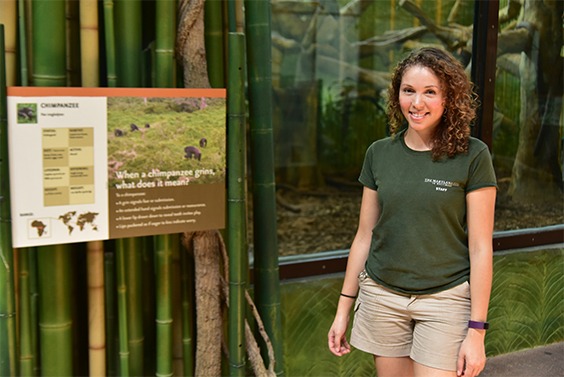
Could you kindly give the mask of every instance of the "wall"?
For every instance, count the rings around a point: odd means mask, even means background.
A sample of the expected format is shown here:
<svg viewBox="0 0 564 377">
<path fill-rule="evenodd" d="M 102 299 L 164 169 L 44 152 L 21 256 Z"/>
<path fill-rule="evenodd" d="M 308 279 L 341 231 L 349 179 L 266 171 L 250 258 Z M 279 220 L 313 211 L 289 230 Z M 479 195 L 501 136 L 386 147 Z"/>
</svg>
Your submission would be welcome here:
<svg viewBox="0 0 564 377">
<path fill-rule="evenodd" d="M 489 320 L 491 327 L 486 336 L 486 355 L 491 356 L 564 340 L 564 276 L 563 272 L 564 248 L 560 244 L 558 247 L 530 250 L 515 250 L 496 253 L 494 257 L 494 279 L 489 314 Z M 341 358 L 335 357 L 327 349 L 327 332 L 332 322 L 338 299 L 343 274 L 333 274 L 314 278 L 286 281 L 281 284 L 285 370 L 287 376 L 375 376 L 372 356 L 356 350 Z"/>
</svg>

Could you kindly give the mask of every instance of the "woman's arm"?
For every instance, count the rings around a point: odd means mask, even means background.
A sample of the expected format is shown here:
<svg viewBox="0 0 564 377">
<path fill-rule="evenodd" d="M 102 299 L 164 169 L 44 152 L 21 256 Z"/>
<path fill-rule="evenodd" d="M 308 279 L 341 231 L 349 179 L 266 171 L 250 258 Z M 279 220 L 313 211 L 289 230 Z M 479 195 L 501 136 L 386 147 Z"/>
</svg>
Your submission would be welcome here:
<svg viewBox="0 0 564 377">
<path fill-rule="evenodd" d="M 358 276 L 364 267 L 368 254 L 372 236 L 372 231 L 375 226 L 379 216 L 379 212 L 377 192 L 364 186 L 361 205 L 358 228 L 350 249 L 344 280 L 341 293 L 351 296 L 356 296 L 358 292 Z M 350 352 L 350 347 L 346 339 L 346 332 L 349 320 L 349 314 L 355 299 L 343 296 L 340 296 L 334 321 L 329 331 L 328 338 L 328 344 L 331 351 L 335 355 L 340 356 Z"/>
<path fill-rule="evenodd" d="M 487 319 L 487 315 L 490 298 L 493 270 L 493 234 L 496 187 L 488 187 L 473 191 L 467 194 L 467 218 L 470 266 L 470 272 L 471 320 L 485 322 Z M 474 377 L 483 370 L 486 361 L 484 339 L 486 330 L 468 329 L 468 334 L 461 348 L 458 363 L 458 376 L 464 372 L 464 377 Z"/>
</svg>

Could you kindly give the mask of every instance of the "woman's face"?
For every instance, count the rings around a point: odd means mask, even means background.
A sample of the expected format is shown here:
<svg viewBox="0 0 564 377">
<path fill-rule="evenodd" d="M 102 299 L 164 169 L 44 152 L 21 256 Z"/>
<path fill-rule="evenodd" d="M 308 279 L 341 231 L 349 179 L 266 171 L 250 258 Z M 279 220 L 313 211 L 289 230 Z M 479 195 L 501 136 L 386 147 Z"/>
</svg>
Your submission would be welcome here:
<svg viewBox="0 0 564 377">
<path fill-rule="evenodd" d="M 399 93 L 399 101 L 402 112 L 408 123 L 410 128 L 418 132 L 431 132 L 440 122 L 445 109 L 444 105 L 445 101 L 444 95 L 438 77 L 428 68 L 421 66 L 414 66 L 407 69 L 404 73 L 401 81 Z"/>
</svg>

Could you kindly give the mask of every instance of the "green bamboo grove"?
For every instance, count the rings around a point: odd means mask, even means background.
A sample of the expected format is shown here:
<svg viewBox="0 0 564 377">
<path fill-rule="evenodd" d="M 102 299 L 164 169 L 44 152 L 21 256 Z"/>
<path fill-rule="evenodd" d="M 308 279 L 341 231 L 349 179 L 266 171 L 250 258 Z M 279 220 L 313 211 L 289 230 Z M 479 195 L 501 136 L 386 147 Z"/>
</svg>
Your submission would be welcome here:
<svg viewBox="0 0 564 377">
<path fill-rule="evenodd" d="M 270 41 L 256 39 L 268 29 L 260 29 L 269 21 L 270 3 L 266 0 L 245 2 L 250 11 L 243 15 L 243 1 L 165 0 L 74 0 L 3 0 L 0 16 L 0 259 L 0 376 L 70 376 L 75 375 L 106 376 L 187 376 L 205 373 L 204 362 L 196 357 L 198 348 L 197 329 L 206 324 L 198 323 L 195 284 L 198 268 L 185 241 L 194 235 L 174 234 L 16 249 L 12 248 L 7 128 L 7 86 L 82 87 L 144 87 L 167 88 L 184 87 L 190 80 L 184 67 L 186 58 L 179 43 L 179 26 L 203 24 L 205 28 L 189 30 L 190 43 L 204 42 L 206 54 L 200 68 L 211 88 L 227 88 L 227 225 L 225 231 L 204 232 L 197 237 L 225 236 L 217 249 L 229 267 L 217 265 L 218 271 L 226 276 L 222 305 L 225 317 L 219 321 L 228 353 L 220 356 L 222 373 L 237 376 L 257 374 L 283 375 L 280 303 L 276 242 L 272 131 L 265 120 L 270 118 L 271 105 L 268 73 L 255 68 L 269 66 Z M 274 352 L 261 343 L 264 363 L 249 362 L 248 349 L 255 325 L 247 303 L 250 287 L 246 214 L 247 173 L 246 150 L 246 122 L 251 126 L 253 157 L 250 165 L 258 179 L 252 195 L 258 196 L 260 212 L 254 213 L 254 226 L 261 226 L 254 241 L 256 267 L 254 280 L 261 283 L 253 298 L 260 315 L 256 320 L 264 325 Z M 247 36 L 241 28 L 241 17 L 247 17 Z M 247 103 L 252 107 L 248 119 Z M 245 99 L 248 86 L 251 98 Z"/>
</svg>

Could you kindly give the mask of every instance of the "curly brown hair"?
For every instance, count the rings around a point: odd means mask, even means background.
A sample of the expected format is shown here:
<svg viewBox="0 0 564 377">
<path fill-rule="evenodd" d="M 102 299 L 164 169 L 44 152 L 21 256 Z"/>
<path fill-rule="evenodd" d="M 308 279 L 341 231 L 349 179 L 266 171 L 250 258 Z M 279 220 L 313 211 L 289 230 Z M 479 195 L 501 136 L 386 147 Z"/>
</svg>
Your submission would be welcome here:
<svg viewBox="0 0 564 377">
<path fill-rule="evenodd" d="M 399 92 L 402 79 L 405 71 L 414 66 L 421 66 L 430 69 L 438 78 L 446 100 L 444 113 L 440 123 L 436 128 L 432 140 L 432 156 L 435 161 L 445 156 L 451 158 L 460 153 L 466 153 L 468 148 L 471 125 L 476 116 L 476 110 L 478 106 L 477 96 L 473 89 L 473 84 L 468 77 L 461 63 L 449 53 L 438 48 L 425 47 L 413 51 L 404 59 L 398 63 L 392 74 L 392 78 L 388 90 L 387 114 L 389 118 L 391 135 L 395 135 L 404 127 L 405 119 L 402 113 L 399 102 Z"/>
</svg>

